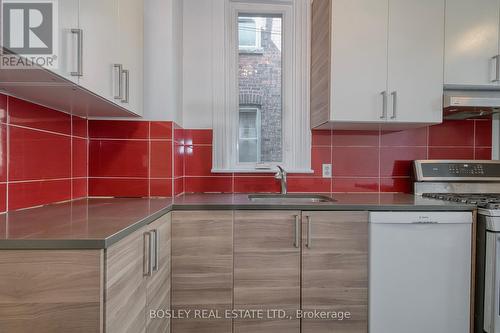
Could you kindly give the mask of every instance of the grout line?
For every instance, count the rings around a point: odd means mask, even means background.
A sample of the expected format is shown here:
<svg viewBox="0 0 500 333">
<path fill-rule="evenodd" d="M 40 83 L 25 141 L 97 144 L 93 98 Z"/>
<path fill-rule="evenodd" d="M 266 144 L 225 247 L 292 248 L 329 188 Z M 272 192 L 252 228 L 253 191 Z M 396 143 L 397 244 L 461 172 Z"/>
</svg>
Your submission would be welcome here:
<svg viewBox="0 0 500 333">
<path fill-rule="evenodd" d="M 8 126 L 27 130 L 31 130 L 44 133 L 51 134 L 68 137 L 72 137 L 72 135 L 70 134 L 61 133 L 48 130 L 40 129 L 32 127 L 22 126 L 23 125 L 10 124 L 10 121 L 8 121 Z M 71 124 L 70 126 L 70 133 L 71 131 Z"/>
<path fill-rule="evenodd" d="M 6 163 L 6 194 L 5 211 L 9 211 L 9 196 L 10 190 L 9 192 L 10 170 L 10 125 L 9 127 L 10 119 L 10 99 L 11 97 L 7 95 L 6 97 L 7 101 L 6 108 L 6 125 L 5 123 L 6 131 L 6 159 L 5 157 Z"/>
<path fill-rule="evenodd" d="M 73 187 L 73 167 L 74 169 L 73 162 L 74 153 L 73 148 L 73 139 L 74 141 L 73 134 L 74 130 L 73 125 L 73 115 L 70 115 L 70 127 L 71 131 L 70 146 L 70 174 L 72 181 L 71 179 L 70 190 L 70 198 L 72 199 L 74 198 Z"/>
<path fill-rule="evenodd" d="M 152 158 L 151 139 L 151 122 L 148 122 L 148 167 L 148 197 L 151 197 L 151 168 Z"/>
</svg>

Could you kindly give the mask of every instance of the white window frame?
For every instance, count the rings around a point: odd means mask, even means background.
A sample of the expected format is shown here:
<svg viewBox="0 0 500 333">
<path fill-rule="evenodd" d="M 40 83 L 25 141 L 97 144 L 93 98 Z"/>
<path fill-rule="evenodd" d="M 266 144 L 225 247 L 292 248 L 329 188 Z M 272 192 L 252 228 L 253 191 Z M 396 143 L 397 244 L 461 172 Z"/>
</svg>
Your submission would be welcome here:
<svg viewBox="0 0 500 333">
<path fill-rule="evenodd" d="M 238 43 L 238 47 L 240 52 L 244 52 L 253 51 L 261 49 L 262 41 L 261 42 L 262 27 L 258 25 L 258 22 L 250 17 L 246 18 L 243 19 L 252 20 L 255 24 L 255 45 L 245 45 L 243 46 Z M 239 20 L 238 18 L 238 22 L 239 24 Z"/>
<path fill-rule="evenodd" d="M 213 113 L 214 143 L 212 172 L 270 172 L 276 170 L 276 164 L 280 164 L 289 172 L 311 173 L 311 137 L 309 113 L 309 70 L 310 48 L 308 38 L 310 30 L 310 0 L 273 0 L 248 2 L 237 0 L 219 0 L 214 6 L 213 11 L 224 13 L 224 18 L 220 20 L 215 19 L 212 29 L 214 33 L 212 58 L 213 66 Z M 238 41 L 238 17 L 240 13 L 251 14 L 282 14 L 282 40 L 283 44 L 282 61 L 282 92 L 282 143 L 283 161 L 279 163 L 253 164 L 239 163 L 237 146 L 238 142 L 239 86 L 238 69 L 239 46 Z"/>
</svg>

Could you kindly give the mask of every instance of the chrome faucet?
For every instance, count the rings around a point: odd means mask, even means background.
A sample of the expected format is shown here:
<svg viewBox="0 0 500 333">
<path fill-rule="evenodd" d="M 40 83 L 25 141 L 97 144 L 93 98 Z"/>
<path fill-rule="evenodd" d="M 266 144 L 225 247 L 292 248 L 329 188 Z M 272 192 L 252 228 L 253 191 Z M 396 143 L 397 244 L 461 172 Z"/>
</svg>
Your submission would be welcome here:
<svg viewBox="0 0 500 333">
<path fill-rule="evenodd" d="M 280 180 L 281 186 L 281 194 L 287 194 L 287 174 L 285 170 L 279 165 L 277 165 L 278 171 L 275 175 L 275 179 Z"/>
</svg>

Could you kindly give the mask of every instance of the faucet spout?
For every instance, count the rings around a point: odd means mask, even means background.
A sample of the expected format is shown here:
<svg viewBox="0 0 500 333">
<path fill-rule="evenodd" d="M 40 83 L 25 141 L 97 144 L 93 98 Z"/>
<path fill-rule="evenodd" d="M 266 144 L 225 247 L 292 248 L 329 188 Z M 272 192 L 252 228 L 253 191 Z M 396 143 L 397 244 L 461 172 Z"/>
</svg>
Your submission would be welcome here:
<svg viewBox="0 0 500 333">
<path fill-rule="evenodd" d="M 282 167 L 279 165 L 277 165 L 278 171 L 275 175 L 275 179 L 280 180 L 281 188 L 281 194 L 287 194 L 287 174 L 283 167 Z"/>
</svg>

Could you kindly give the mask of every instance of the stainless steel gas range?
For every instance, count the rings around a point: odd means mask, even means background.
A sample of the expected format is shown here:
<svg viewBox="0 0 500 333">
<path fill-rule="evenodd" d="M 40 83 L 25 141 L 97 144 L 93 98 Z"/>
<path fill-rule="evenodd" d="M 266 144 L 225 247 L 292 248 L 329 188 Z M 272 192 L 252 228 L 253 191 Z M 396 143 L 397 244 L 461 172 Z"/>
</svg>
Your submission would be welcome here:
<svg viewBox="0 0 500 333">
<path fill-rule="evenodd" d="M 476 241 L 476 276 L 475 299 L 475 333 L 500 333 L 500 161 L 426 160 L 414 161 L 415 182 L 414 186 L 415 194 L 428 198 L 472 204 L 478 206 L 478 215 Z"/>
</svg>

